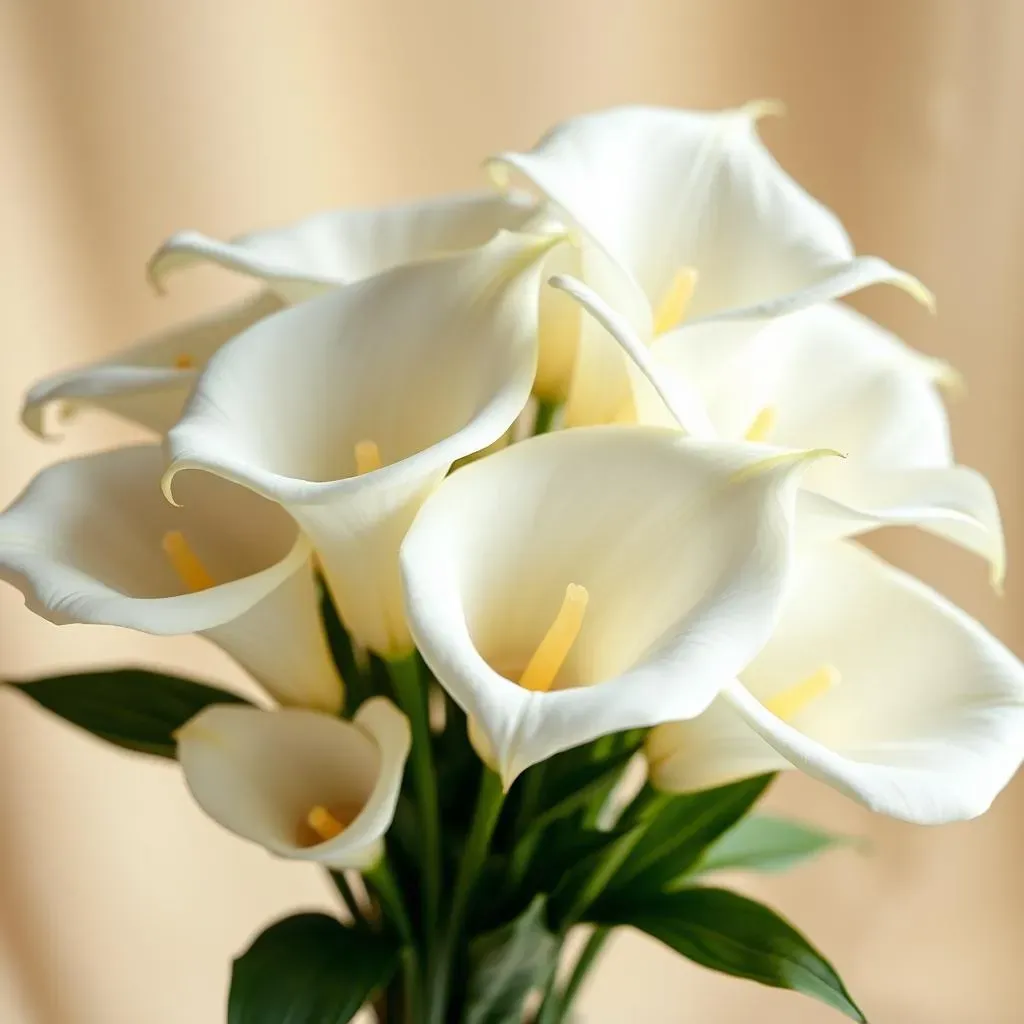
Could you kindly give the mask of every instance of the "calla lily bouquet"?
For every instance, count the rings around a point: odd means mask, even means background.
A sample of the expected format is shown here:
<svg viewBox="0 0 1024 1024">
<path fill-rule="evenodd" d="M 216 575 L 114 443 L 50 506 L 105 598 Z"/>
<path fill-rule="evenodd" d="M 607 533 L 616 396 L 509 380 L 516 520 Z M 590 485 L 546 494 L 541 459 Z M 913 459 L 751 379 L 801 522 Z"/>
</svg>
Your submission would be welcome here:
<svg viewBox="0 0 1024 1024">
<path fill-rule="evenodd" d="M 101 408 L 152 430 L 154 442 L 61 462 L 41 472 L 0 519 L 0 573 L 51 623 L 106 623 L 162 635 L 202 633 L 262 684 L 260 703 L 196 681 L 130 668 L 16 682 L 26 697 L 118 747 L 177 760 L 199 806 L 224 827 L 278 856 L 319 864 L 338 888 L 337 913 L 301 913 L 270 925 L 234 963 L 228 1017 L 232 1024 L 340 1024 L 371 1004 L 382 1022 L 565 1022 L 581 983 L 613 929 L 631 925 L 714 970 L 815 996 L 853 1020 L 865 1020 L 831 964 L 775 911 L 714 884 L 717 870 L 784 868 L 838 840 L 804 824 L 750 813 L 777 771 L 797 768 L 878 812 L 925 824 L 980 815 L 1018 768 L 1024 748 L 1024 670 L 1015 656 L 955 606 L 865 549 L 857 538 L 884 524 L 916 525 L 981 555 L 998 585 L 1005 563 L 997 502 L 982 475 L 954 463 L 941 393 L 957 375 L 836 300 L 869 284 L 890 283 L 931 304 L 919 281 L 876 257 L 856 255 L 838 220 L 785 174 L 758 139 L 757 122 L 774 103 L 715 113 L 625 107 L 563 122 L 528 152 L 505 152 L 487 163 L 492 190 L 373 210 L 342 210 L 223 242 L 189 230 L 170 237 L 148 264 L 154 285 L 193 265 L 213 262 L 260 283 L 247 301 L 36 385 L 23 406 L 27 428 L 46 434 L 49 409 Z M 578 960 L 559 955 L 576 927 L 590 930 Z"/>
</svg>

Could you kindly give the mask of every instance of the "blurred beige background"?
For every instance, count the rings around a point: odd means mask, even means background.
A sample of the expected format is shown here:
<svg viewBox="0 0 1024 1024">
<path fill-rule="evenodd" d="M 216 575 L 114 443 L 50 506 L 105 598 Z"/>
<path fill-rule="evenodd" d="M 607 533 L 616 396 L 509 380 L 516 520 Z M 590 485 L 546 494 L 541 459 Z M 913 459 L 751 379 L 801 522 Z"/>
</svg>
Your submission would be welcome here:
<svg viewBox="0 0 1024 1024">
<path fill-rule="evenodd" d="M 334 205 L 374 203 L 481 183 L 480 160 L 498 148 L 528 146 L 553 120 L 624 101 L 717 107 L 769 95 L 786 100 L 790 116 L 764 125 L 764 136 L 788 168 L 841 215 L 862 251 L 880 254 L 920 275 L 940 296 L 934 321 L 904 297 L 875 290 L 857 304 L 966 374 L 971 400 L 952 409 L 961 460 L 990 474 L 1003 500 L 1011 573 L 1002 601 L 988 591 L 984 566 L 936 541 L 907 533 L 881 539 L 884 551 L 943 589 L 1024 654 L 1020 453 L 1024 254 L 1023 5 L 1012 0 L 899 0 L 742 2 L 665 0 L 408 0 L 0 0 L 0 500 L 5 505 L 34 471 L 54 458 L 123 440 L 130 431 L 86 416 L 58 449 L 34 442 L 15 423 L 20 394 L 37 376 L 110 350 L 227 296 L 235 284 L 214 271 L 173 280 L 171 297 L 158 301 L 143 284 L 142 262 L 165 234 L 189 226 L 223 236 Z M 233 840 L 198 815 L 171 767 L 119 755 L 61 726 L 6 692 L 0 695 L 0 1021 L 28 1024 L 220 1024 L 229 958 L 269 916 L 325 899 L 317 877 Z M 1024 780 L 1009 789 L 986 819 L 933 832 L 884 821 L 801 779 L 787 779 L 772 800 L 807 818 L 871 838 L 875 854 L 837 853 L 788 877 L 744 884 L 790 916 L 836 963 L 875 1024 L 1014 1024 L 1019 1018 L 1024 927 Z M 584 1001 L 587 1021 L 803 1024 L 840 1019 L 808 1000 L 712 975 L 635 936 L 622 936 Z M 0 674 L 19 675 L 90 662 L 133 661 L 185 667 L 214 679 L 236 677 L 227 662 L 198 641 L 156 641 L 96 628 L 53 628 L 28 616 L 15 592 L 0 592 Z"/>
</svg>

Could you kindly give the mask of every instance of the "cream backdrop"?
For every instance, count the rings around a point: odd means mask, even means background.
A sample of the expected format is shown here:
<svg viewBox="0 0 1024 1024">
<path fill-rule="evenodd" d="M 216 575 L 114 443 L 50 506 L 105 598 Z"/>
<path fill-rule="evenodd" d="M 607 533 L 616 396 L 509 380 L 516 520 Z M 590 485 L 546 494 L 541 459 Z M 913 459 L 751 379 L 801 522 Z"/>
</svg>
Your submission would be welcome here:
<svg viewBox="0 0 1024 1024">
<path fill-rule="evenodd" d="M 882 538 L 882 550 L 943 588 L 1019 650 L 1024 592 L 1019 461 L 1024 203 L 1024 152 L 1020 116 L 1024 7 L 1013 0 L 806 2 L 498 0 L 0 0 L 0 448 L 0 497 L 6 505 L 35 470 L 54 459 L 131 437 L 129 430 L 89 416 L 69 427 L 65 443 L 46 447 L 28 437 L 15 422 L 20 394 L 38 376 L 105 352 L 228 296 L 238 285 L 216 271 L 177 278 L 162 301 L 144 286 L 142 262 L 164 235 L 186 226 L 223 236 L 334 205 L 374 203 L 478 184 L 480 159 L 498 148 L 529 145 L 549 123 L 573 113 L 625 101 L 719 107 L 766 95 L 786 100 L 789 116 L 763 125 L 767 141 L 796 175 L 841 214 L 859 245 L 919 274 L 940 296 L 937 320 L 899 294 L 868 294 L 857 304 L 966 374 L 971 400 L 952 409 L 961 460 L 990 474 L 1002 498 L 1011 554 L 1007 595 L 997 600 L 979 563 L 934 541 L 911 534 Z M 316 876 L 233 840 L 198 814 L 172 768 L 113 752 L 61 726 L 6 691 L 0 695 L 0 1020 L 14 1024 L 218 1024 L 231 956 L 268 917 L 327 898 Z M 871 840 L 872 854 L 837 853 L 789 877 L 742 883 L 789 915 L 838 965 L 875 1024 L 1009 1024 L 1018 1021 L 1024 932 L 1024 784 L 1017 783 L 982 821 L 931 831 L 877 819 L 806 780 L 787 779 L 772 797 L 778 806 Z M 586 1020 L 806 1024 L 839 1019 L 808 1000 L 707 974 L 637 936 L 624 935 L 585 998 Z M 235 680 L 238 672 L 200 641 L 156 641 L 98 628 L 53 628 L 31 617 L 7 587 L 0 594 L 0 672 L 14 676 L 91 663 L 139 661 Z"/>
</svg>

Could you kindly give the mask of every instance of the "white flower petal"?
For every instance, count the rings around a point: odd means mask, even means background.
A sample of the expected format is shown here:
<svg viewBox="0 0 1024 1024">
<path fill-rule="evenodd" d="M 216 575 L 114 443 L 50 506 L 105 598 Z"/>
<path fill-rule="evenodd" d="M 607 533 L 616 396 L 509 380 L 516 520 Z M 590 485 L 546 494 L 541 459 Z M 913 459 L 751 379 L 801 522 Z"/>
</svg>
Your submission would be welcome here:
<svg viewBox="0 0 1024 1024">
<path fill-rule="evenodd" d="M 28 608 L 57 625 L 76 622 L 116 625 L 160 635 L 202 633 L 232 655 L 281 702 L 335 710 L 341 703 L 341 687 L 323 636 L 309 544 L 283 510 L 247 490 L 214 477 L 195 474 L 181 486 L 182 509 L 166 503 L 159 487 L 166 463 L 159 445 L 129 447 L 59 463 L 41 472 L 0 519 L 0 576 L 23 591 Z M 216 585 L 190 593 L 162 546 L 168 533 L 179 532 Z"/>
<path fill-rule="evenodd" d="M 990 485 L 973 470 L 953 465 L 949 426 L 937 383 L 950 375 L 946 365 L 918 354 L 876 324 L 841 304 L 822 304 L 769 323 L 709 323 L 687 326 L 656 339 L 647 360 L 666 389 L 689 385 L 702 402 L 718 436 L 742 438 L 763 410 L 771 413 L 770 442 L 790 448 L 827 447 L 844 452 L 846 461 L 815 465 L 805 478 L 802 502 L 813 515 L 808 518 L 820 535 L 834 537 L 858 533 L 883 525 L 920 525 L 988 558 L 998 579 L 1005 561 L 999 511 Z M 662 423 L 667 419 L 663 404 L 648 391 L 636 392 L 640 422 Z"/>
<path fill-rule="evenodd" d="M 385 698 L 374 698 L 364 704 L 352 723 L 314 711 L 290 708 L 272 712 L 238 706 L 214 706 L 203 711 L 178 732 L 178 757 L 191 792 L 202 808 L 225 828 L 285 858 L 318 862 L 336 869 L 373 867 L 382 854 L 383 839 L 394 815 L 411 738 L 407 719 Z M 324 808 L 345 827 L 338 836 L 321 842 L 306 834 L 307 817 L 313 808 Z"/>
<path fill-rule="evenodd" d="M 399 544 L 419 505 L 457 460 L 491 445 L 511 426 L 528 401 L 536 369 L 538 278 L 544 255 L 559 239 L 504 234 L 479 250 L 395 269 L 304 303 L 260 324 L 225 346 L 209 364 L 180 423 L 167 436 L 173 463 L 165 485 L 182 469 L 203 469 L 245 485 L 281 503 L 296 517 L 315 545 L 342 618 L 359 643 L 390 657 L 408 650 L 411 644 L 402 609 L 397 557 Z M 359 475 L 355 449 L 368 441 L 377 446 L 381 468 Z"/>
<path fill-rule="evenodd" d="M 584 331 L 579 362 L 567 411 L 568 426 L 587 425 L 613 421 L 626 404 L 635 413 L 635 393 L 624 357 L 628 357 L 646 384 L 657 400 L 657 405 L 668 414 L 659 425 L 682 427 L 691 436 L 702 438 L 714 436 L 715 432 L 702 399 L 684 375 L 660 375 L 642 339 L 627 317 L 618 312 L 589 286 L 576 278 L 562 274 L 551 278 L 548 285 L 574 298 L 590 315 L 584 319 Z"/>
<path fill-rule="evenodd" d="M 688 441 L 676 432 L 636 427 L 599 427 L 560 432 L 529 440 L 458 471 L 426 502 L 405 540 L 401 556 L 407 611 L 417 645 L 439 680 L 473 720 L 507 785 L 525 768 L 563 750 L 617 730 L 694 716 L 707 706 L 720 685 L 751 658 L 772 630 L 790 559 L 790 522 L 798 468 L 806 453 L 765 458 L 763 449 Z M 581 632 L 548 692 L 530 692 L 515 683 L 552 621 L 569 583 L 585 587 L 590 597 Z"/>
<path fill-rule="evenodd" d="M 178 419 L 199 371 L 222 344 L 246 328 L 283 307 L 281 300 L 268 291 L 262 291 L 240 303 L 156 335 L 103 360 L 54 375 L 35 384 L 25 397 L 21 414 L 24 425 L 40 437 L 45 436 L 44 415 L 48 406 L 59 402 L 64 415 L 81 407 L 98 407 L 162 434 Z"/>
<path fill-rule="evenodd" d="M 376 209 L 344 209 L 325 212 L 279 228 L 255 232 L 224 243 L 194 231 L 179 232 L 166 241 L 149 262 L 149 276 L 158 289 L 171 272 L 211 261 L 234 271 L 266 281 L 268 286 L 288 302 L 302 301 L 334 285 L 359 280 L 395 266 L 483 245 L 501 230 L 519 230 L 535 212 L 535 206 L 523 197 L 496 195 L 490 192 L 453 195 Z"/>
<path fill-rule="evenodd" d="M 719 698 L 710 717 L 669 727 L 650 740 L 654 784 L 670 789 L 700 788 L 753 772 L 794 765 L 877 811 L 910 821 L 928 824 L 970 818 L 983 812 L 1016 771 L 1024 751 L 1024 666 L 978 624 L 927 587 L 854 544 L 837 542 L 803 558 L 779 628 L 759 656 Z M 824 664 L 838 671 L 839 684 L 806 704 L 787 725 L 762 704 Z"/>
<path fill-rule="evenodd" d="M 696 268 L 700 276 L 688 313 L 695 318 L 737 308 L 761 316 L 837 296 L 875 281 L 888 280 L 920 293 L 919 283 L 878 260 L 855 260 L 848 237 L 833 214 L 799 187 L 779 166 L 757 137 L 756 120 L 773 108 L 761 102 L 736 110 L 711 113 L 643 107 L 623 107 L 571 119 L 553 128 L 530 153 L 503 153 L 496 162 L 523 174 L 566 219 L 590 237 L 640 285 L 653 309 L 661 302 L 680 268 Z M 796 299 L 779 298 L 811 289 Z"/>
<path fill-rule="evenodd" d="M 808 487 L 800 496 L 801 521 L 806 524 L 807 538 L 828 539 L 854 536 L 885 525 L 918 526 L 981 556 L 989 563 L 993 586 L 1001 587 L 1006 568 L 1005 540 L 996 496 L 988 480 L 975 470 L 962 466 L 897 470 L 873 470 L 851 465 L 848 478 L 828 477 L 830 484 L 827 489 L 809 478 Z"/>
</svg>

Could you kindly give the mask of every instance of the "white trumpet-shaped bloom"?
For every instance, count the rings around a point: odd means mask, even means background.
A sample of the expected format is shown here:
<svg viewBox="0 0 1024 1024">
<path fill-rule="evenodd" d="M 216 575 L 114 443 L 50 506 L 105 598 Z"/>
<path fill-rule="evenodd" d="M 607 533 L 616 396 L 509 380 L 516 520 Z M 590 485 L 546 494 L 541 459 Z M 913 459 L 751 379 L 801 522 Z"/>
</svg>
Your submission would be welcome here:
<svg viewBox="0 0 1024 1024">
<path fill-rule="evenodd" d="M 698 719 L 661 726 L 651 732 L 646 746 L 652 784 L 666 791 L 697 790 L 756 773 L 796 767 L 877 811 L 913 822 L 934 824 L 981 815 L 1014 774 L 1024 754 L 1024 666 L 977 623 L 933 591 L 850 541 L 819 545 L 801 558 L 779 627 L 761 653 Z"/>
<path fill-rule="evenodd" d="M 408 721 L 387 699 L 378 697 L 365 702 L 350 722 L 309 709 L 270 710 L 224 705 L 208 707 L 177 732 L 178 755 L 188 787 L 203 810 L 225 828 L 283 858 L 316 862 L 334 869 L 371 870 L 383 856 L 383 840 L 394 816 L 411 739 Z"/>
<path fill-rule="evenodd" d="M 556 278 L 553 283 L 571 294 L 630 353 L 639 369 L 630 371 L 637 422 L 681 426 L 700 436 L 769 443 L 788 448 L 830 448 L 844 453 L 846 460 L 825 460 L 807 470 L 800 501 L 816 538 L 854 535 L 882 525 L 919 525 L 988 559 L 996 584 L 1002 580 L 1005 563 L 1003 532 L 996 497 L 986 479 L 975 470 L 955 464 L 940 386 L 956 382 L 954 372 L 945 364 L 915 352 L 872 321 L 840 303 L 825 303 L 764 323 L 705 323 L 666 333 L 647 349 L 629 323 L 587 286 L 572 278 Z"/>
<path fill-rule="evenodd" d="M 325 212 L 295 223 L 221 242 L 193 231 L 180 232 L 165 242 L 149 262 L 149 278 L 160 291 L 167 274 L 209 261 L 265 282 L 263 290 L 241 303 L 181 325 L 125 349 L 108 358 L 50 376 L 34 385 L 25 398 L 21 417 L 28 428 L 42 436 L 46 406 L 57 404 L 63 415 L 88 406 L 104 409 L 163 435 L 178 418 L 197 377 L 215 351 L 229 339 L 270 314 L 336 286 L 361 279 L 402 264 L 483 245 L 502 229 L 517 230 L 534 214 L 533 205 L 521 198 L 475 192 L 374 209 L 347 209 Z M 558 310 L 558 300 L 547 300 Z"/>
<path fill-rule="evenodd" d="M 322 627 L 310 544 L 283 510 L 246 489 L 214 477 L 197 474 L 182 482 L 180 509 L 165 501 L 159 485 L 167 463 L 158 445 L 123 448 L 59 463 L 42 471 L 0 518 L 0 576 L 21 590 L 30 609 L 55 624 L 84 623 L 116 625 L 159 635 L 200 633 L 227 651 L 280 702 L 335 711 L 341 704 L 342 688 L 330 656 Z"/>
<path fill-rule="evenodd" d="M 786 174 L 762 144 L 755 129 L 760 116 L 778 111 L 775 104 L 755 103 L 739 109 L 713 113 L 642 107 L 623 107 L 571 119 L 553 128 L 530 152 L 501 154 L 490 165 L 500 183 L 513 171 L 527 179 L 560 217 L 580 234 L 579 266 L 559 268 L 582 278 L 631 323 L 645 345 L 683 320 L 777 315 L 840 296 L 876 282 L 895 283 L 929 303 L 930 297 L 917 280 L 875 257 L 858 257 L 837 218 Z M 596 325 L 583 321 L 566 414 L 571 425 L 615 420 L 630 398 L 625 360 Z"/>
<path fill-rule="evenodd" d="M 165 487 L 182 469 L 200 469 L 232 479 L 286 506 L 312 540 L 343 620 L 358 642 L 388 657 L 412 649 L 402 607 L 398 565 L 398 547 L 419 506 L 457 460 L 486 448 L 507 432 L 528 401 L 537 362 L 536 330 L 540 267 L 555 238 L 503 234 L 478 250 L 394 269 L 303 303 L 260 323 L 219 350 L 201 377 L 182 419 L 167 435 L 172 461 Z"/>
<path fill-rule="evenodd" d="M 610 426 L 559 432 L 528 440 L 457 471 L 426 502 L 402 545 L 401 560 L 408 618 L 419 650 L 441 683 L 470 717 L 477 748 L 508 785 L 527 767 L 561 751 L 615 731 L 696 716 L 761 647 L 774 627 L 790 564 L 792 515 L 799 468 L 816 453 L 769 454 L 755 446 L 697 442 L 665 429 Z"/>
<path fill-rule="evenodd" d="M 53 375 L 35 384 L 25 396 L 21 416 L 26 427 L 39 436 L 46 436 L 45 420 L 47 407 L 57 405 L 62 419 L 84 407 L 99 408 L 162 434 L 177 420 L 198 375 L 214 352 L 229 339 L 263 318 L 283 308 L 284 303 L 270 291 L 263 291 L 238 304 L 175 327 L 127 348 L 108 358 Z"/>
</svg>

